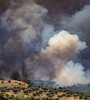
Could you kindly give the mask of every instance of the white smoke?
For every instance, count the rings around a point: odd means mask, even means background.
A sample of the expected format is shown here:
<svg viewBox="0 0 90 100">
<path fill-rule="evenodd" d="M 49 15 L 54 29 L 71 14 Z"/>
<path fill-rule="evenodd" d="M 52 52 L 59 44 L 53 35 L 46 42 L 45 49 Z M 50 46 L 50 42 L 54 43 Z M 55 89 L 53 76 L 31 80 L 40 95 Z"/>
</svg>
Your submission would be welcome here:
<svg viewBox="0 0 90 100">
<path fill-rule="evenodd" d="M 90 80 L 89 75 L 86 75 L 90 73 L 86 71 L 85 72 L 84 66 L 80 63 L 74 63 L 73 61 L 69 61 L 69 62 L 63 64 L 65 65 L 61 67 L 63 67 L 61 71 L 60 69 L 60 73 L 59 71 L 57 72 L 56 73 L 56 79 L 55 80 L 59 82 L 65 86 L 71 86 L 73 85 L 84 84 L 82 85 L 90 83 Z"/>
<path fill-rule="evenodd" d="M 56 81 L 64 86 L 68 86 L 80 84 L 88 84 L 89 82 L 88 78 L 87 77 L 87 72 L 84 71 L 84 69 L 83 65 L 79 63 L 75 63 L 72 61 L 69 60 L 75 60 L 75 57 L 73 56 L 77 56 L 78 53 L 86 48 L 87 48 L 86 43 L 82 41 L 80 41 L 79 37 L 77 35 L 71 34 L 68 31 L 62 30 L 51 37 L 48 42 L 48 46 L 46 48 L 41 51 L 39 55 L 33 55 L 35 56 L 27 60 L 26 65 L 28 69 L 26 70 L 29 70 L 29 66 L 31 71 L 30 72 L 34 79 L 43 80 L 52 80 Z"/>
<path fill-rule="evenodd" d="M 55 73 L 55 79 L 58 83 L 59 81 L 61 85 L 62 84 L 65 86 L 70 86 L 76 84 L 86 84 L 90 82 L 86 76 L 85 77 L 86 72 L 84 71 L 84 67 L 79 63 L 75 63 L 72 61 L 68 61 L 68 60 L 72 58 L 73 61 L 73 58 L 75 56 L 81 51 L 86 48 L 87 48 L 86 43 L 82 41 L 80 41 L 78 36 L 76 35 L 71 34 L 68 32 L 64 30 L 63 30 L 59 32 L 49 39 L 48 45 L 49 45 L 46 49 L 44 53 L 46 53 L 48 57 L 49 55 L 51 56 L 50 59 L 54 65 Z M 62 59 L 63 57 L 65 60 L 64 62 Z"/>
<path fill-rule="evenodd" d="M 45 49 L 46 50 L 42 52 L 47 52 L 49 56 L 49 54 L 51 54 L 55 56 L 56 55 L 61 57 L 59 58 L 63 58 L 69 60 L 67 59 L 75 58 L 73 57 L 77 55 L 76 54 L 80 53 L 80 51 L 81 51 L 86 48 L 87 48 L 86 43 L 79 40 L 79 37 L 76 35 L 71 34 L 68 32 L 63 30 L 59 32 L 50 38 L 48 44 L 49 46 Z"/>
<path fill-rule="evenodd" d="M 82 66 L 81 62 L 76 63 L 73 62 L 73 61 L 65 63 L 64 65 L 65 67 L 62 72 L 60 70 L 60 73 L 63 73 L 59 75 L 58 73 L 57 76 L 57 77 L 62 80 L 63 83 L 66 83 L 66 85 L 73 85 L 74 83 L 79 84 L 87 84 L 89 83 L 90 85 L 90 77 L 89 79 L 90 73 L 89 75 L 90 70 L 88 65 L 87 64 L 89 64 L 90 59 L 89 58 L 89 53 L 90 49 L 88 47 L 86 51 L 83 52 L 86 54 L 84 54 L 82 59 L 79 61 L 82 61 L 83 65 Z M 71 16 L 65 17 L 64 18 L 62 22 L 61 22 L 64 29 L 66 29 L 70 31 L 71 33 L 73 30 L 73 33 L 79 34 L 80 38 L 82 38 L 82 39 L 87 41 L 89 47 L 90 41 L 89 43 L 90 39 L 90 27 L 89 29 L 90 24 L 89 19 L 90 21 L 90 5 L 86 5 L 84 8 L 74 14 L 70 17 Z M 88 58 L 87 59 L 85 58 L 84 57 L 84 56 Z M 86 61 L 88 62 L 85 62 L 85 64 L 84 63 L 84 61 Z M 78 70 L 76 71 L 74 72 L 74 70 Z M 66 80 L 68 79 L 69 81 Z M 83 47 L 82 45 L 81 47 Z M 73 71 L 74 73 L 72 73 Z M 85 66 L 84 65 L 87 65 Z M 88 68 L 85 68 L 86 67 Z M 67 75 L 68 74 L 70 75 Z"/>
</svg>

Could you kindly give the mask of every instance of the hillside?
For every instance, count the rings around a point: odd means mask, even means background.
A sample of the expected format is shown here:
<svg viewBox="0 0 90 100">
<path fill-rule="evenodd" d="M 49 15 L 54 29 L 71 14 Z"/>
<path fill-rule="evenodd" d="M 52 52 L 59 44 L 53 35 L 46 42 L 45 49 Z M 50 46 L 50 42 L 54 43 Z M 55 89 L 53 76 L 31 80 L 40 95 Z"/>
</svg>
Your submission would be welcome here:
<svg viewBox="0 0 90 100">
<path fill-rule="evenodd" d="M 68 90 L 65 89 L 60 87 L 58 88 L 53 88 L 39 87 L 38 85 L 38 87 L 31 85 L 33 84 L 28 84 L 24 82 L 20 81 L 13 80 L 7 81 L 1 80 L 0 83 L 0 100 L 90 100 L 90 95 L 88 92 L 87 94 L 85 93 L 79 92 L 75 92 Z"/>
</svg>

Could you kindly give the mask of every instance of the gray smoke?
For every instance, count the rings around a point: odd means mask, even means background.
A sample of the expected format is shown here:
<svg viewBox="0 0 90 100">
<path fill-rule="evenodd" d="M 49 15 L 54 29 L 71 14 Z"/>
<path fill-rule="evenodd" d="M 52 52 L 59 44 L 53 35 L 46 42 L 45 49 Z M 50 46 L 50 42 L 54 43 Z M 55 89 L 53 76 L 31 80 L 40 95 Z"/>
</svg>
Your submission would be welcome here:
<svg viewBox="0 0 90 100">
<path fill-rule="evenodd" d="M 87 3 L 84 0 L 79 2 L 72 2 L 68 0 L 68 4 L 66 1 L 63 1 L 63 6 L 61 6 L 61 1 L 58 1 L 60 5 L 59 9 L 59 5 L 54 7 L 54 3 L 58 4 L 55 0 L 51 3 L 50 4 L 48 0 L 47 1 L 29 0 L 11 0 L 8 8 L 0 17 L 0 48 L 0 78 L 3 79 L 14 79 L 27 80 L 31 79 L 40 80 L 47 80 L 56 81 L 63 85 L 64 86 L 69 86 L 77 84 L 86 84 L 90 83 L 89 72 L 89 67 L 87 70 L 82 63 L 81 65 L 82 60 L 79 56 L 84 54 L 80 52 L 85 49 L 88 50 L 89 46 L 87 42 L 88 40 L 87 34 L 89 34 L 89 11 L 90 7 L 88 6 L 84 7 L 81 11 L 80 8 Z M 75 7 L 71 6 L 70 7 L 70 3 L 77 5 Z M 74 12 L 76 12 L 76 14 L 71 13 Z M 85 39 L 83 36 L 84 33 Z M 66 8 L 67 6 L 67 10 L 65 10 Z M 59 11 L 60 8 L 62 9 Z M 63 19 L 63 21 L 60 20 Z M 44 5 L 41 4 L 43 3 Z M 56 11 L 56 16 L 55 14 Z M 60 26 L 59 24 L 60 21 Z"/>
<path fill-rule="evenodd" d="M 44 18 L 48 10 L 43 7 L 36 4 L 33 0 L 29 0 L 23 1 L 21 0 L 21 2 L 18 2 L 12 1 L 10 6 L 6 12 L 2 14 L 1 19 L 1 29 L 5 32 L 1 33 L 4 35 L 3 39 L 3 43 L 1 48 L 2 48 L 1 52 L 1 56 L 3 57 L 3 63 L 5 64 L 6 68 L 11 70 L 11 72 L 19 70 L 21 71 L 21 67 L 23 66 L 24 60 L 25 59 L 32 54 L 35 53 L 39 52 L 41 47 L 40 48 L 41 42 L 41 32 L 43 29 L 45 25 Z M 2 58 L 0 59 L 2 60 Z"/>
<path fill-rule="evenodd" d="M 90 5 L 86 5 L 84 8 L 77 12 L 73 15 L 70 17 L 64 18 L 66 19 L 62 21 L 63 27 L 74 31 L 77 31 L 77 33 L 81 32 L 84 37 L 84 39 L 88 40 L 87 39 L 89 40 L 90 34 L 90 27 L 89 29 L 90 24 L 89 19 L 90 21 Z"/>
</svg>

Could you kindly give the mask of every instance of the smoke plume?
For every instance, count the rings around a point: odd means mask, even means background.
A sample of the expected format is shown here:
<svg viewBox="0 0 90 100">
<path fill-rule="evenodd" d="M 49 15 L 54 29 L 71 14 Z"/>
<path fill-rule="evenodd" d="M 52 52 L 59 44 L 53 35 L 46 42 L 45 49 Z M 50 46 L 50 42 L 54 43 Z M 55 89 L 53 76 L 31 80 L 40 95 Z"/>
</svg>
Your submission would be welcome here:
<svg viewBox="0 0 90 100">
<path fill-rule="evenodd" d="M 89 12 L 90 6 L 85 6 L 90 3 L 89 2 L 88 0 L 82 0 L 82 2 L 79 0 L 74 2 L 73 0 L 61 1 L 63 0 L 51 0 L 53 1 L 48 0 L 44 1 L 44 0 L 13 0 L 5 3 L 7 4 L 7 5 L 4 11 L 0 10 L 4 13 L 1 13 L 0 18 L 0 78 L 3 79 L 9 79 L 28 80 L 32 79 L 37 80 L 45 80 L 56 81 L 64 86 L 70 86 L 80 84 L 88 84 L 90 83 L 89 72 L 90 72 L 89 68 L 85 68 L 88 67 L 83 65 L 82 63 L 82 59 L 84 58 L 86 50 L 89 51 L 89 31 L 90 33 L 89 24 L 90 14 Z"/>
<path fill-rule="evenodd" d="M 90 14 L 89 9 L 90 11 L 90 5 L 85 6 L 81 11 L 80 9 L 80 11 L 75 13 L 75 14 L 70 17 L 67 17 L 65 22 L 65 20 L 62 21 L 62 23 L 64 27 L 64 28 L 68 28 L 74 30 L 72 31 L 77 31 L 83 33 L 84 37 L 85 35 L 84 39 L 88 39 L 90 36 L 89 37 L 90 33 L 89 35 L 90 31 L 90 27 L 89 29 L 90 24 L 89 19 L 90 21 Z"/>
<path fill-rule="evenodd" d="M 64 31 L 61 31 L 56 34 L 50 38 L 48 42 L 48 47 L 47 45 L 46 49 L 42 49 L 42 50 L 39 55 L 34 55 L 34 56 L 29 58 L 26 63 L 28 73 L 30 76 L 31 77 L 32 75 L 32 79 L 36 79 L 49 80 L 56 80 L 58 82 L 62 83 L 64 85 L 68 86 L 81 83 L 84 84 L 84 83 L 88 83 L 87 77 L 85 77 L 86 72 L 84 72 L 84 68 L 81 64 L 77 63 L 76 64 L 72 61 L 72 63 L 70 60 L 73 60 L 77 57 L 73 57 L 75 56 L 82 50 L 86 48 L 87 47 L 85 42 L 79 40 L 79 37 L 76 35 L 72 35 L 68 32 L 63 30 Z M 78 73 L 73 73 L 73 71 L 75 71 Z M 30 68 L 31 70 L 28 69 Z M 78 79 L 77 77 L 78 75 Z M 70 78 L 71 76 L 71 80 Z M 75 82 L 74 80 L 75 78 Z"/>
</svg>

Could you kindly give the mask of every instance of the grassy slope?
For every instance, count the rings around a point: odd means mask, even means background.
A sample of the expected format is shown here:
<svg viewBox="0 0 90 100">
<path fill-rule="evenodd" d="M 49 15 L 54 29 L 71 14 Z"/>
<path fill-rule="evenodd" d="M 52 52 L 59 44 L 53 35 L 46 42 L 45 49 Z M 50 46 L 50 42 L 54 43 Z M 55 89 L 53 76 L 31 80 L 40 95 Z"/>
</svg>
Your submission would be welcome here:
<svg viewBox="0 0 90 100">
<path fill-rule="evenodd" d="M 20 81 L 13 80 L 11 81 L 0 81 L 0 100 L 90 100 L 90 94 L 86 94 L 79 92 L 75 92 L 63 89 L 64 88 L 55 89 L 49 88 L 45 88 L 35 87 L 27 84 L 27 83 Z"/>
</svg>

